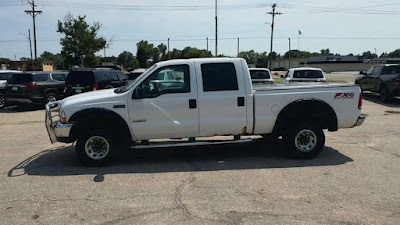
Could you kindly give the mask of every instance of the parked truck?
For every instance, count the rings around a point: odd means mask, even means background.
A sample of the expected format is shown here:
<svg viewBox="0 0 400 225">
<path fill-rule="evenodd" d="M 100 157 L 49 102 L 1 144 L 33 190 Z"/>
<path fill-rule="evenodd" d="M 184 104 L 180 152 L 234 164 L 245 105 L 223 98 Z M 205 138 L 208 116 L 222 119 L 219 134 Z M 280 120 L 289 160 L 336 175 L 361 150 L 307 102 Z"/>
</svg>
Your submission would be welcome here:
<svg viewBox="0 0 400 225">
<path fill-rule="evenodd" d="M 148 144 L 149 139 L 180 138 L 190 138 L 188 143 L 173 142 L 169 145 L 188 145 L 205 144 L 205 142 L 197 142 L 195 137 L 207 137 L 219 135 L 233 135 L 237 142 L 241 142 L 240 135 L 262 135 L 271 138 L 283 138 L 286 150 L 297 158 L 313 158 L 323 149 L 325 141 L 324 129 L 334 132 L 341 128 L 350 128 L 361 125 L 365 118 L 361 113 L 362 99 L 360 87 L 353 84 L 322 84 L 318 83 L 280 84 L 253 87 L 248 67 L 245 60 L 238 58 L 207 58 L 203 59 L 172 60 L 155 64 L 130 84 L 119 88 L 85 93 L 67 98 L 61 101 L 46 104 L 46 126 L 52 143 L 57 142 L 71 143 L 76 141 L 76 150 L 78 157 L 84 164 L 94 166 L 103 165 L 112 160 L 115 155 L 130 148 L 168 146 L 164 143 Z M 168 87 L 153 85 L 165 71 L 174 71 L 182 84 Z"/>
</svg>

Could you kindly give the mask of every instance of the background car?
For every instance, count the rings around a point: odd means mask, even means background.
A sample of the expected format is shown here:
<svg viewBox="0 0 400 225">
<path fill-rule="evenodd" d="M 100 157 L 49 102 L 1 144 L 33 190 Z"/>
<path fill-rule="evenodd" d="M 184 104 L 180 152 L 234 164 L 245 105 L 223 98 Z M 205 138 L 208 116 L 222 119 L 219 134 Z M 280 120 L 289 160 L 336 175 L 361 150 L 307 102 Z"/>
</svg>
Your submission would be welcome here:
<svg viewBox="0 0 400 225">
<path fill-rule="evenodd" d="M 18 73 L 11 75 L 7 82 L 6 93 L 6 101 L 11 103 L 12 102 L 20 104 L 20 103 L 24 103 L 43 104 L 55 101 L 63 98 L 63 93 L 64 85 L 67 73 L 63 72 L 47 72 L 40 71 L 36 72 L 32 72 Z"/>
<path fill-rule="evenodd" d="M 386 64 L 382 65 L 373 66 L 366 71 L 367 72 L 362 71 L 361 73 L 362 75 L 356 78 L 355 83 L 359 85 L 362 91 L 370 91 L 380 93 L 380 98 L 382 102 L 390 102 L 396 96 L 400 96 L 400 64 Z"/>
<path fill-rule="evenodd" d="M 274 84 L 274 80 L 273 80 L 269 69 L 261 68 L 250 68 L 249 70 L 253 85 L 254 84 Z"/>
<path fill-rule="evenodd" d="M 7 81 L 12 74 L 18 73 L 22 73 L 21 71 L 9 70 L 0 70 L 0 108 L 2 108 L 6 105 L 5 94 L 5 90 Z"/>
<path fill-rule="evenodd" d="M 136 69 L 130 72 L 130 74 L 128 74 L 128 80 L 134 80 L 138 77 L 144 72 L 145 72 L 146 69 L 142 68 L 137 68 L 139 69 Z"/>
<path fill-rule="evenodd" d="M 77 69 L 69 72 L 65 83 L 64 94 L 66 97 L 85 92 L 98 90 L 105 89 L 115 88 L 123 86 L 127 84 L 128 77 L 122 72 L 117 70 L 109 69 Z"/>
<path fill-rule="evenodd" d="M 314 68 L 306 67 L 304 68 L 292 68 L 285 74 L 287 75 L 283 75 L 280 77 L 284 78 L 284 83 L 303 82 L 326 82 L 326 79 L 324 73 L 321 69 L 317 68 Z"/>
</svg>

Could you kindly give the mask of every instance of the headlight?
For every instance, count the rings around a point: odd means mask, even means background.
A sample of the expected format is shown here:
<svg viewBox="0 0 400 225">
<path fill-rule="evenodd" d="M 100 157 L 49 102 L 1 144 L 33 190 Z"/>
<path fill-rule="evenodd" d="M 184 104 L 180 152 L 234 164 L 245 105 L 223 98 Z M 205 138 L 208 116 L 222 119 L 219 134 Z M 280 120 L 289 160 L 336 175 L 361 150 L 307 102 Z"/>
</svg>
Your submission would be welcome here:
<svg viewBox="0 0 400 225">
<path fill-rule="evenodd" d="M 65 113 L 61 107 L 60 106 L 59 115 L 61 123 L 67 123 L 66 117 Z"/>
</svg>

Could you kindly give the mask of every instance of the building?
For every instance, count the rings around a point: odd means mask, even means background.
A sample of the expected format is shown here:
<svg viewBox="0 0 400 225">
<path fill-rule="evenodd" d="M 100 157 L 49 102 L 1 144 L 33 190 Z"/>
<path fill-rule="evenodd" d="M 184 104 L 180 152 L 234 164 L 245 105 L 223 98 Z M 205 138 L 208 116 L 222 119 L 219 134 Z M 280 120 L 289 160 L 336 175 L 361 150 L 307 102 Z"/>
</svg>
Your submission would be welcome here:
<svg viewBox="0 0 400 225">
<path fill-rule="evenodd" d="M 49 61 L 44 61 L 42 65 L 38 68 L 40 69 L 33 68 L 32 63 L 31 61 L 18 61 L 4 60 L 0 60 L 0 68 L 3 70 L 9 70 L 28 71 L 40 70 L 47 71 L 52 71 L 54 70 L 53 66 L 53 62 Z"/>
<path fill-rule="evenodd" d="M 380 64 L 396 64 L 400 63 L 400 58 L 386 58 L 368 59 L 364 59 L 359 56 L 343 56 L 329 55 L 327 56 L 314 56 L 307 58 L 292 58 L 290 61 L 290 67 L 289 66 L 289 59 L 277 59 L 272 62 L 272 66 L 273 70 L 288 70 L 289 68 L 303 67 L 312 67 L 321 68 L 323 71 L 328 72 L 356 71 L 364 71 L 372 66 Z"/>
</svg>

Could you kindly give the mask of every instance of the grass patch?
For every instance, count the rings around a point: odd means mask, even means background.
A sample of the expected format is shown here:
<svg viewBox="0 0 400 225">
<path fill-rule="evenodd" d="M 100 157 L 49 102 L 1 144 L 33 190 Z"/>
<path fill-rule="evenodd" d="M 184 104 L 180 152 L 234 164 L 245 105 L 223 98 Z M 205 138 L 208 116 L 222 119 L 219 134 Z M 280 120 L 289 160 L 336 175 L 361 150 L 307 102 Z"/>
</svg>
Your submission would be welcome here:
<svg viewBox="0 0 400 225">
<path fill-rule="evenodd" d="M 400 111 L 388 110 L 389 111 L 385 111 L 385 113 L 396 114 L 400 114 Z"/>
<path fill-rule="evenodd" d="M 283 82 L 283 78 L 273 78 L 274 82 L 277 83 L 282 83 Z"/>
</svg>

